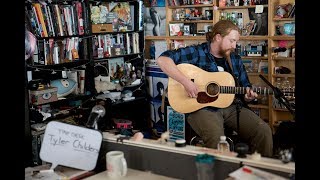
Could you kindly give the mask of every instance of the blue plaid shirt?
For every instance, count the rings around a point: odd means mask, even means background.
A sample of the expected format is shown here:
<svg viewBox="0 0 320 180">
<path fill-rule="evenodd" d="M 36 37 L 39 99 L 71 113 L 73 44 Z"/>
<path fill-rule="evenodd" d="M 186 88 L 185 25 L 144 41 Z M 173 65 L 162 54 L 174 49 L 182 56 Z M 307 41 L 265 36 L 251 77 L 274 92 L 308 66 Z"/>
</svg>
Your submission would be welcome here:
<svg viewBox="0 0 320 180">
<path fill-rule="evenodd" d="M 206 42 L 199 45 L 195 45 L 177 49 L 178 50 L 169 50 L 164 52 L 159 56 L 165 56 L 171 58 L 175 63 L 176 64 L 186 63 L 195 65 L 204 70 L 210 72 L 217 72 L 218 68 L 213 55 L 210 52 L 210 42 Z M 245 68 L 243 64 L 240 56 L 234 53 L 231 53 L 231 61 L 234 75 L 239 80 L 240 86 L 245 87 L 252 87 L 251 83 L 249 81 Z M 229 68 L 227 61 L 225 61 L 227 69 L 228 68 Z M 230 72 L 230 69 L 227 70 Z"/>
<path fill-rule="evenodd" d="M 169 50 L 164 52 L 159 56 L 165 56 L 171 58 L 175 63 L 176 64 L 186 63 L 195 65 L 204 70 L 210 72 L 217 72 L 218 70 L 217 64 L 215 61 L 214 57 L 210 52 L 210 42 L 206 42 L 201 44 L 189 46 L 184 48 L 180 48 L 176 50 Z M 245 69 L 240 56 L 234 53 L 231 53 L 230 56 L 234 75 L 238 80 L 240 86 L 243 87 L 252 87 Z M 228 63 L 229 62 L 225 61 L 228 73 L 232 71 L 229 68 Z M 217 108 L 212 108 L 215 109 Z"/>
</svg>

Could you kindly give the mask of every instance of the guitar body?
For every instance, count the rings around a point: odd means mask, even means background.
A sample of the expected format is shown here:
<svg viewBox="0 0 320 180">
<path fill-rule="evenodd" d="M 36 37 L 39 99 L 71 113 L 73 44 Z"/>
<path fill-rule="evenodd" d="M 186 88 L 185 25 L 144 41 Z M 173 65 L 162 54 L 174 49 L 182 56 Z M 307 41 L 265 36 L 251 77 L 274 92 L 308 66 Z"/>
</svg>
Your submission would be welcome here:
<svg viewBox="0 0 320 180">
<path fill-rule="evenodd" d="M 193 98 L 189 97 L 187 93 L 182 84 L 169 77 L 168 82 L 168 99 L 171 107 L 176 111 L 182 113 L 189 113 L 201 109 L 201 108 L 210 106 L 213 107 L 224 108 L 230 106 L 234 99 L 235 94 L 221 93 L 220 94 L 218 88 L 221 86 L 228 86 L 233 87 L 235 86 L 235 82 L 232 75 L 227 72 L 208 72 L 201 69 L 191 64 L 180 64 L 176 67 L 186 76 L 190 78 L 198 87 L 199 92 L 197 98 Z M 209 84 L 214 84 L 215 86 L 211 88 L 214 93 L 207 93 L 211 92 Z"/>
</svg>

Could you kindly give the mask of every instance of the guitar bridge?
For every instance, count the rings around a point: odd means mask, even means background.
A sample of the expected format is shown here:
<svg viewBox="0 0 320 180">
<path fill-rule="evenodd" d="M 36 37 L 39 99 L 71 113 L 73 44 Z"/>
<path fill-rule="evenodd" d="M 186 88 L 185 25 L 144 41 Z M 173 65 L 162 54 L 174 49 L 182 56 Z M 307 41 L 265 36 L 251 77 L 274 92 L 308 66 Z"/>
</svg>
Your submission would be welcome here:
<svg viewBox="0 0 320 180">
<path fill-rule="evenodd" d="M 197 98 L 197 102 L 200 103 L 209 103 L 215 101 L 218 97 L 219 96 L 212 97 L 208 96 L 206 92 L 199 92 Z"/>
</svg>

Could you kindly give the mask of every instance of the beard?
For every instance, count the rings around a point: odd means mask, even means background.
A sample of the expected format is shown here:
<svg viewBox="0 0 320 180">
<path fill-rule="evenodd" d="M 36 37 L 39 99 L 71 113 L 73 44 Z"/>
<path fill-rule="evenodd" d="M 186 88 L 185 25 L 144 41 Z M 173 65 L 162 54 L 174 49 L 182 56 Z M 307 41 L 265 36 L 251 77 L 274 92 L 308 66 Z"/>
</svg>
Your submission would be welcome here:
<svg viewBox="0 0 320 180">
<path fill-rule="evenodd" d="M 234 49 L 223 49 L 225 50 L 221 50 L 220 53 L 223 57 L 227 58 L 230 57 L 230 53 L 234 52 Z"/>
</svg>

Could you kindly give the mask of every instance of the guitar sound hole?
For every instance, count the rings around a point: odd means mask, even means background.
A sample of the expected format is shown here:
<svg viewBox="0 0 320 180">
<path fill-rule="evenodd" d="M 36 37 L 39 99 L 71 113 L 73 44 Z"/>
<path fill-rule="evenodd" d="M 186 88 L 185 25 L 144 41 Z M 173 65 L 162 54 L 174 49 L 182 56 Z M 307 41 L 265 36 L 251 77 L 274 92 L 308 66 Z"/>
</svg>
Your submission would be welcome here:
<svg viewBox="0 0 320 180">
<path fill-rule="evenodd" d="M 218 85 L 214 83 L 209 83 L 211 84 L 208 84 L 206 88 L 207 90 L 207 94 L 212 97 L 217 95 L 219 92 L 219 86 Z"/>
</svg>

